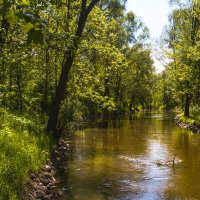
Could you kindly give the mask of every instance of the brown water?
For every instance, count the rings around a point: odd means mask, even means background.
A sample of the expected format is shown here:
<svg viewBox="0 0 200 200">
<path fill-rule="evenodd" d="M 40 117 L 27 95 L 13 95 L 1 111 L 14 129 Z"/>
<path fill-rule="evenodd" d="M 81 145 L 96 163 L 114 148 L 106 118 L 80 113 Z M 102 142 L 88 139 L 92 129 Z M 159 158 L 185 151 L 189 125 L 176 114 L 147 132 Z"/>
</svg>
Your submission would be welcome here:
<svg viewBox="0 0 200 200">
<path fill-rule="evenodd" d="M 92 128 L 85 129 L 77 132 L 72 140 L 73 148 L 70 160 L 64 172 L 62 185 L 65 195 L 61 198 L 64 200 L 107 200 L 111 199 L 122 200 L 155 200 L 166 199 L 170 200 L 174 199 L 179 200 L 200 199 L 200 135 L 196 135 L 189 131 L 187 131 L 176 126 L 173 119 L 175 114 L 171 112 L 144 113 L 132 120 L 126 119 L 122 119 L 114 122 L 109 120 L 108 124 L 108 128 L 102 128 L 97 125 Z M 175 162 L 168 163 L 173 160 L 175 155 Z"/>
</svg>

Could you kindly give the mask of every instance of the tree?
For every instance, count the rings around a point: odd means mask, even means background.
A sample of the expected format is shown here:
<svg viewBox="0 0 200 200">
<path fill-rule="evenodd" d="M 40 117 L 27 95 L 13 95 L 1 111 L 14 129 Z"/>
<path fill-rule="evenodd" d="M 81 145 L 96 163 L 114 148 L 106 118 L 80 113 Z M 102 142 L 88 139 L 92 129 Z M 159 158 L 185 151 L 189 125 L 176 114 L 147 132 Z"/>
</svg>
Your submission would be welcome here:
<svg viewBox="0 0 200 200">
<path fill-rule="evenodd" d="M 170 18 L 170 22 L 169 41 L 170 46 L 173 50 L 171 54 L 174 61 L 169 68 L 171 74 L 175 77 L 177 89 L 176 90 L 184 99 L 183 104 L 184 102 L 184 115 L 189 118 L 190 112 L 190 107 L 191 103 L 194 103 L 196 98 L 199 98 L 198 90 L 199 80 L 199 54 L 197 49 L 199 45 L 198 46 L 199 36 L 199 14 L 200 12 L 199 7 L 200 5 L 198 1 L 185 1 L 180 3 L 181 7 L 173 11 Z"/>
<path fill-rule="evenodd" d="M 123 89 L 127 88 L 125 91 L 125 96 L 128 102 L 128 106 L 130 114 L 131 113 L 139 108 L 138 107 L 138 106 L 142 106 L 144 108 L 151 108 L 152 96 L 152 86 L 154 82 L 154 78 L 153 76 L 155 72 L 154 71 L 153 62 L 150 55 L 150 51 L 148 50 L 143 49 L 143 48 L 142 44 L 137 44 L 128 50 L 127 54 L 128 66 L 127 70 L 124 74 L 123 83 Z"/>
<path fill-rule="evenodd" d="M 51 111 L 48 122 L 47 129 L 48 132 L 53 131 L 55 136 L 56 136 L 57 132 L 56 130 L 57 126 L 59 112 L 61 104 L 62 99 L 63 100 L 66 88 L 67 80 L 68 80 L 68 76 L 74 61 L 75 55 L 78 49 L 78 47 L 80 40 L 82 34 L 89 14 L 92 10 L 99 0 L 92 0 L 88 6 L 87 5 L 87 0 L 82 0 L 81 2 L 81 6 L 80 13 L 77 26 L 77 29 L 71 45 L 67 51 L 64 56 L 65 57 L 65 61 L 62 67 L 61 73 L 58 85 L 56 89 L 55 97 L 52 104 Z M 68 5 L 70 8 L 70 0 L 68 1 Z"/>
</svg>

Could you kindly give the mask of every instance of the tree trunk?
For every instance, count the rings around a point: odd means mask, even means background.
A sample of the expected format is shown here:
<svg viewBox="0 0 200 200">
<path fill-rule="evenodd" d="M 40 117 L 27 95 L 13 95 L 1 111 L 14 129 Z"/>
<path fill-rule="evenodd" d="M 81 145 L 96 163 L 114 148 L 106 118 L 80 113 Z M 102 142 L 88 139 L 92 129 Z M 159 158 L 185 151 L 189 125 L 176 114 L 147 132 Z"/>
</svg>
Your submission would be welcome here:
<svg viewBox="0 0 200 200">
<path fill-rule="evenodd" d="M 54 65 L 54 70 L 55 78 L 54 76 L 55 80 L 55 90 L 56 90 L 58 82 L 58 69 L 57 62 L 58 64 L 57 60 L 57 56 L 55 55 L 54 63 L 55 67 Z"/>
<path fill-rule="evenodd" d="M 17 69 L 15 70 L 17 70 L 16 75 L 17 80 L 18 92 L 18 109 L 20 113 L 22 113 L 23 107 L 23 98 L 22 94 L 21 81 L 21 76 L 22 72 L 21 71 L 20 66 L 17 65 Z"/>
<path fill-rule="evenodd" d="M 55 137 L 57 133 L 56 132 L 57 125 L 59 113 L 60 108 L 62 100 L 64 99 L 64 96 L 66 88 L 67 81 L 70 70 L 73 63 L 73 59 L 71 56 L 71 52 L 69 52 L 65 62 L 65 64 L 62 68 L 62 69 L 58 85 L 56 89 L 56 92 L 55 97 L 52 103 L 51 111 L 48 122 L 47 129 L 48 132 L 53 131 L 54 135 Z"/>
<path fill-rule="evenodd" d="M 109 81 L 108 77 L 105 77 L 104 80 L 104 88 L 105 86 L 104 92 L 104 96 L 107 97 L 109 96 L 109 86 L 108 85 Z M 107 108 L 104 108 L 103 111 L 103 119 L 106 119 L 107 120 L 109 116 L 109 114 Z"/>
<path fill-rule="evenodd" d="M 47 47 L 47 49 L 45 51 L 45 79 L 44 90 L 44 94 L 43 99 L 41 103 L 41 106 L 42 114 L 47 111 L 47 101 L 49 86 L 49 76 L 50 72 L 49 59 L 49 47 Z"/>
<path fill-rule="evenodd" d="M 118 72 L 116 78 L 115 94 L 115 102 L 117 106 L 118 110 L 117 113 L 116 112 L 115 110 L 114 113 L 115 114 L 121 114 L 120 113 L 122 109 L 121 108 L 121 93 L 120 89 L 121 85 L 121 74 L 120 76 Z"/>
<path fill-rule="evenodd" d="M 131 100 L 129 106 L 129 108 L 130 114 L 133 114 L 133 105 L 135 97 L 135 95 L 132 95 Z M 135 105 L 134 108 L 135 110 Z"/>
<path fill-rule="evenodd" d="M 185 117 L 189 117 L 190 104 L 190 100 L 191 100 L 189 95 L 187 94 L 186 95 L 185 109 L 184 114 Z"/>
<path fill-rule="evenodd" d="M 6 18 L 5 20 L 4 16 L 1 24 L 0 35 L 0 51 L 2 49 L 5 43 L 7 34 L 10 26 L 7 20 Z"/>
</svg>

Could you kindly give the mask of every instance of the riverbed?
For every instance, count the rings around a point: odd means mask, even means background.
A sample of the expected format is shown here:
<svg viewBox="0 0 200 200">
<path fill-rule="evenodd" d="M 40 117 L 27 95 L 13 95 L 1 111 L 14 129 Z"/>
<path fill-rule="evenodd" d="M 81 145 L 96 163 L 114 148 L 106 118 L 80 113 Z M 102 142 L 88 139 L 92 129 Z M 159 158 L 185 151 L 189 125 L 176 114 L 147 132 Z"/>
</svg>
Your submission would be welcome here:
<svg viewBox="0 0 200 200">
<path fill-rule="evenodd" d="M 79 131 L 72 137 L 71 142 L 72 146 L 69 160 L 62 175 L 60 186 L 64 192 L 61 200 L 122 200 L 156 200 L 165 199 L 170 200 L 175 199 L 180 200 L 185 199 L 186 200 L 200 199 L 200 135 L 194 134 L 188 130 L 182 129 L 175 125 L 174 118 L 175 112 L 155 111 L 157 112 L 142 112 L 132 118 L 131 120 L 127 117 L 123 117 L 119 119 L 95 123 L 88 128 Z"/>
</svg>

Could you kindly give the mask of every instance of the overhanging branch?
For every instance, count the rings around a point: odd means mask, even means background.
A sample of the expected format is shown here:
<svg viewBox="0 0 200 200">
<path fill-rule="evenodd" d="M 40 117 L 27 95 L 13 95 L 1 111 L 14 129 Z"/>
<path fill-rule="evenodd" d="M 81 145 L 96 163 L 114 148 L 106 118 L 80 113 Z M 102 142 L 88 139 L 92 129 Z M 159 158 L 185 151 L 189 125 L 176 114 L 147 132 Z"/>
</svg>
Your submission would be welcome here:
<svg viewBox="0 0 200 200">
<path fill-rule="evenodd" d="M 92 0 L 88 7 L 87 8 L 87 13 L 90 13 L 91 11 L 94 7 L 100 0 Z"/>
</svg>

